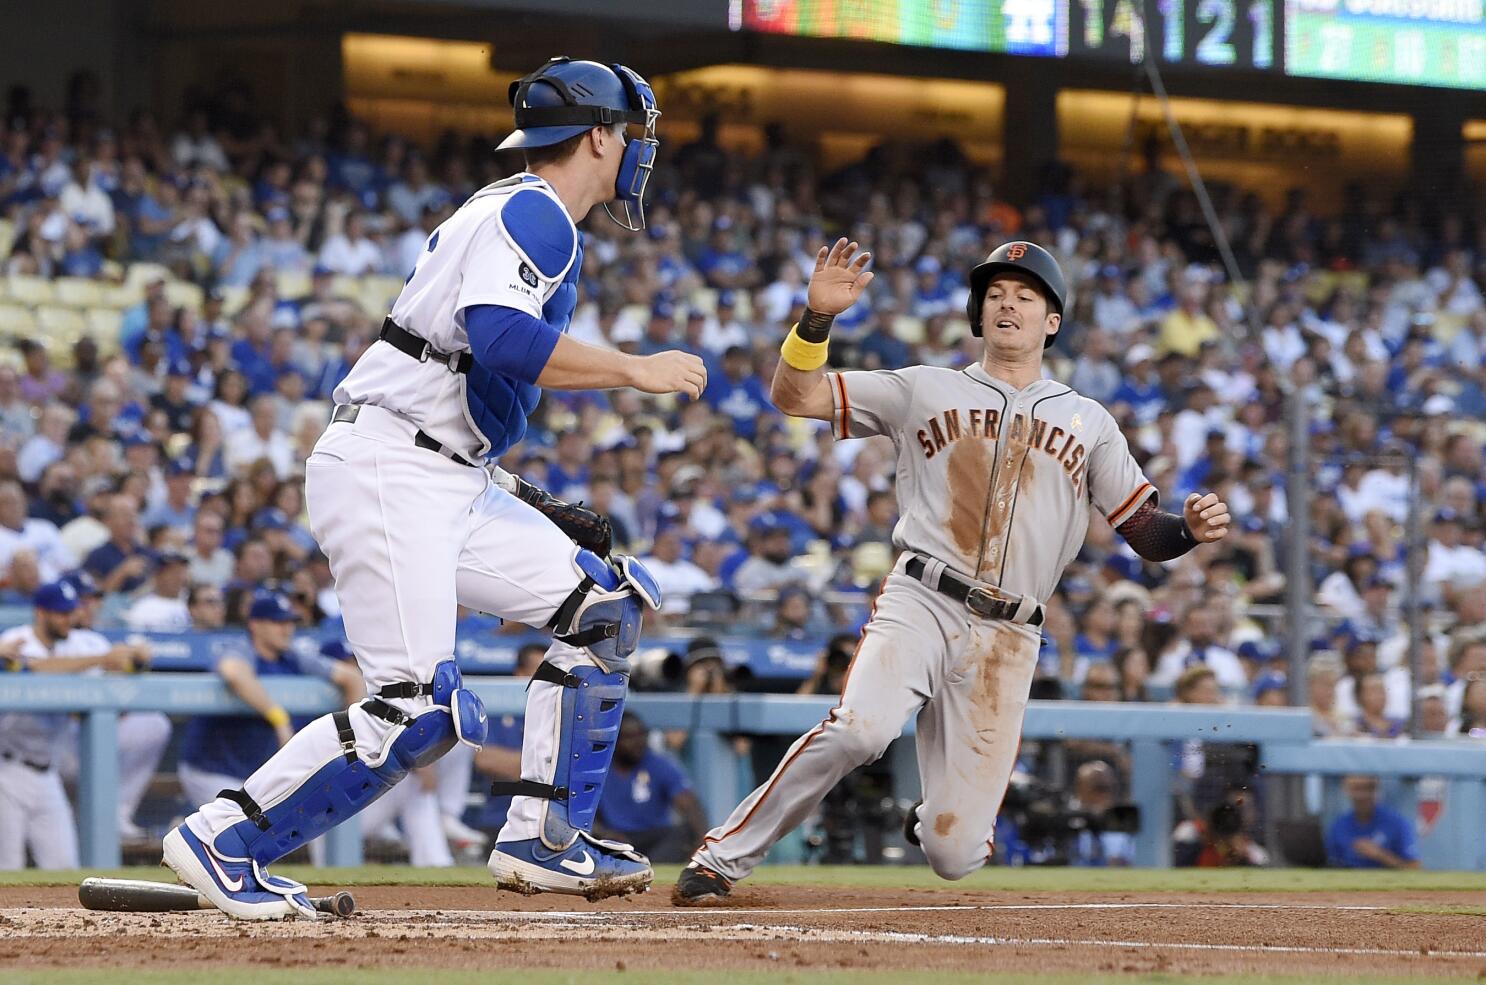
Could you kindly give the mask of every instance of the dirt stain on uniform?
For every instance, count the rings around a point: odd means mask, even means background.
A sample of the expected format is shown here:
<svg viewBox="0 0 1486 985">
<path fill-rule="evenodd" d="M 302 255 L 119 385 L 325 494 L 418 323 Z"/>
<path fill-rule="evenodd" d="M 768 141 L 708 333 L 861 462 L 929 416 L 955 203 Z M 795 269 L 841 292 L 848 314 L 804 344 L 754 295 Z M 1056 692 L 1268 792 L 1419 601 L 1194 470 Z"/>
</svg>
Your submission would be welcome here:
<svg viewBox="0 0 1486 985">
<path fill-rule="evenodd" d="M 988 629 L 979 653 L 972 655 L 970 661 L 975 667 L 975 678 L 970 697 L 970 712 L 972 723 L 978 734 L 995 736 L 1006 724 L 1001 720 L 1002 704 L 1001 683 L 1003 674 L 1011 671 L 1018 644 L 1018 635 L 1016 629 L 994 623 Z"/>
<path fill-rule="evenodd" d="M 958 821 L 957 815 L 953 813 L 941 813 L 935 816 L 934 825 L 934 831 L 936 835 L 942 838 L 947 837 L 952 833 Z"/>
<path fill-rule="evenodd" d="M 1018 445 L 1009 447 L 1005 455 L 1015 466 L 1017 456 L 1021 457 L 1020 466 L 1008 468 L 1005 459 L 997 473 L 995 486 L 989 507 L 989 515 L 986 534 L 988 545 L 996 545 L 1005 533 L 1012 514 L 1015 502 L 1019 495 L 1030 494 L 1035 478 L 1034 456 L 1030 455 L 1025 445 Z"/>
<path fill-rule="evenodd" d="M 953 543 L 961 555 L 974 559 L 979 556 L 985 517 L 986 495 L 992 468 L 992 446 L 985 439 L 963 438 L 953 444 L 947 465 L 948 513 L 947 529 Z"/>
</svg>

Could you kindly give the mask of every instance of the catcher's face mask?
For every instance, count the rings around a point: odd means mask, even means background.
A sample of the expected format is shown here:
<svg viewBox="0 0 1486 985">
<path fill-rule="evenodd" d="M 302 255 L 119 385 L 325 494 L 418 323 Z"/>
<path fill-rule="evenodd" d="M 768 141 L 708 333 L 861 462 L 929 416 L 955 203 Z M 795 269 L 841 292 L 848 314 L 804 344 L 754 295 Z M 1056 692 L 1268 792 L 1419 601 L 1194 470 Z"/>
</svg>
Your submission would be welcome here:
<svg viewBox="0 0 1486 985">
<path fill-rule="evenodd" d="M 612 64 L 612 68 L 624 84 L 630 111 L 626 116 L 626 143 L 616 179 L 616 198 L 604 206 L 611 219 L 626 229 L 638 231 L 645 227 L 644 200 L 659 144 L 656 134 L 656 125 L 660 114 L 653 91 L 645 79 L 624 65 Z"/>
</svg>

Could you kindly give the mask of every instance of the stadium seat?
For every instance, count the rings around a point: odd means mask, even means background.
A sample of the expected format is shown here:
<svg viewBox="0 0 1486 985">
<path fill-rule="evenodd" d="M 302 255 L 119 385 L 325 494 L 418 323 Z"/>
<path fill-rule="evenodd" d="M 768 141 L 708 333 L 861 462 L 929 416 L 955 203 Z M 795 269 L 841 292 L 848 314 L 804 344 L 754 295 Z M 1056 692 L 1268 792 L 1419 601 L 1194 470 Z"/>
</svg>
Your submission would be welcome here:
<svg viewBox="0 0 1486 985">
<path fill-rule="evenodd" d="M 247 287 L 221 286 L 218 289 L 223 298 L 223 312 L 229 316 L 234 316 L 246 305 L 249 295 L 249 291 Z"/>
<path fill-rule="evenodd" d="M 278 296 L 282 299 L 292 299 L 307 296 L 310 292 L 311 280 L 308 274 L 296 271 L 278 271 L 276 275 L 276 284 Z"/>
<path fill-rule="evenodd" d="M 75 343 L 86 331 L 86 319 L 78 309 L 57 305 L 43 305 L 36 309 L 38 334 L 49 341 L 48 349 L 53 363 L 60 368 L 67 369 L 72 365 L 72 350 Z"/>
<path fill-rule="evenodd" d="M 691 294 L 688 298 L 688 306 L 697 308 L 709 314 L 714 314 L 717 307 L 717 301 L 719 292 L 711 288 L 701 288 Z"/>
<path fill-rule="evenodd" d="M 18 336 L 33 335 L 36 331 L 36 323 L 34 315 L 29 307 L 16 303 L 0 300 L 0 332 L 12 333 Z"/>
<path fill-rule="evenodd" d="M 162 264 L 145 262 L 137 262 L 129 265 L 127 269 L 124 282 L 126 286 L 136 289 L 142 294 L 146 284 L 154 278 L 163 278 L 168 282 L 172 277 L 170 270 Z"/>
<path fill-rule="evenodd" d="M 143 300 L 143 285 L 113 284 L 100 284 L 98 301 L 95 303 L 100 306 L 121 309 L 132 307 Z"/>
<path fill-rule="evenodd" d="M 404 283 L 400 278 L 384 275 L 369 275 L 360 279 L 358 297 L 362 307 L 374 318 L 379 319 L 390 311 L 392 305 L 401 291 Z"/>
<path fill-rule="evenodd" d="M 119 309 L 106 307 L 92 307 L 86 313 L 86 334 L 93 338 L 98 345 L 100 354 L 108 355 L 118 350 L 123 314 Z"/>
<path fill-rule="evenodd" d="M 5 278 L 3 295 L 6 299 L 31 306 L 50 303 L 56 298 L 52 283 L 47 279 L 35 276 L 14 274 Z"/>
<path fill-rule="evenodd" d="M 86 320 L 82 312 L 75 308 L 61 305 L 41 305 L 36 308 L 36 319 L 38 327 L 52 339 L 65 338 L 72 342 L 82 334 L 86 327 Z"/>
<path fill-rule="evenodd" d="M 15 240 L 15 225 L 11 220 L 0 219 L 0 259 L 8 258 Z"/>
<path fill-rule="evenodd" d="M 173 307 L 184 307 L 199 310 L 204 300 L 204 291 L 199 285 L 186 281 L 171 281 L 166 284 L 165 295 Z"/>
<path fill-rule="evenodd" d="M 907 315 L 898 315 L 892 321 L 892 333 L 894 337 L 901 341 L 911 344 L 919 344 L 925 340 L 924 320 Z"/>
<path fill-rule="evenodd" d="M 101 304 L 104 292 L 102 282 L 78 277 L 59 277 L 54 281 L 55 299 L 60 304 L 75 307 L 89 307 Z"/>
</svg>

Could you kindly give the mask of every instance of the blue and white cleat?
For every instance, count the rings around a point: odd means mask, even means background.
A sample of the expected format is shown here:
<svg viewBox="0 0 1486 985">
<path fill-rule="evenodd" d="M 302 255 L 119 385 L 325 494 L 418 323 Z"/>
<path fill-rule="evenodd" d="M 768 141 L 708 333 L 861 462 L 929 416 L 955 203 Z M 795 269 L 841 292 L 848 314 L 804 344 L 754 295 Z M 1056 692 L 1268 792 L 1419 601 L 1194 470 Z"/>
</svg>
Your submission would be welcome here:
<svg viewBox="0 0 1486 985">
<path fill-rule="evenodd" d="M 318 914 L 310 902 L 304 885 L 268 874 L 253 859 L 224 859 L 202 841 L 183 823 L 168 833 L 163 840 L 163 862 L 177 874 L 181 880 L 230 917 L 243 920 L 279 920 L 291 917 L 316 919 Z"/>
<path fill-rule="evenodd" d="M 585 832 L 581 833 L 565 851 L 552 852 L 538 838 L 497 843 L 489 858 L 488 868 L 498 887 L 528 895 L 546 892 L 582 896 L 591 901 L 647 891 L 653 878 L 653 871 L 646 857 L 627 844 L 598 839 Z"/>
</svg>

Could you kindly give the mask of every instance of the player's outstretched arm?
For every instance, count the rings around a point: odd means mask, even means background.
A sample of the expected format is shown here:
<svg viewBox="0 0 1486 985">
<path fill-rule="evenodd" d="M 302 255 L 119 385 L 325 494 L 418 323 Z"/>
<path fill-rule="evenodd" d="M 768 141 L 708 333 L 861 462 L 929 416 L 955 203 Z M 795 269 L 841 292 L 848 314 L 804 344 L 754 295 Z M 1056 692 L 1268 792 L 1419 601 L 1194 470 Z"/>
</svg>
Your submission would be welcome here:
<svg viewBox="0 0 1486 985">
<path fill-rule="evenodd" d="M 606 350 L 574 340 L 530 313 L 501 305 L 473 305 L 464 309 L 465 325 L 473 358 L 490 370 L 549 389 L 566 390 L 609 389 L 628 386 L 650 393 L 680 393 L 696 400 L 706 387 L 706 369 L 700 357 L 676 349 L 642 357 Z"/>
<path fill-rule="evenodd" d="M 869 252 L 856 253 L 858 244 L 843 237 L 830 247 L 823 247 L 818 251 L 815 268 L 808 287 L 806 313 L 786 339 L 771 387 L 771 399 L 781 411 L 791 416 L 829 421 L 833 416 L 833 399 L 824 373 L 832 318 L 851 307 L 875 275 L 864 269 L 872 256 Z"/>
<path fill-rule="evenodd" d="M 550 358 L 535 382 L 543 388 L 565 390 L 608 389 L 627 386 L 652 394 L 678 393 L 697 400 L 706 387 L 706 369 L 700 357 L 680 350 L 670 350 L 647 356 L 636 356 L 603 349 L 564 336 L 559 338 Z"/>
</svg>

